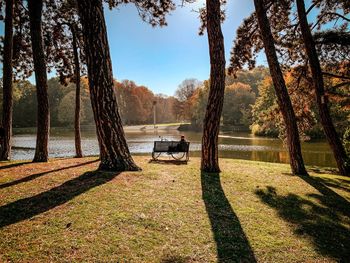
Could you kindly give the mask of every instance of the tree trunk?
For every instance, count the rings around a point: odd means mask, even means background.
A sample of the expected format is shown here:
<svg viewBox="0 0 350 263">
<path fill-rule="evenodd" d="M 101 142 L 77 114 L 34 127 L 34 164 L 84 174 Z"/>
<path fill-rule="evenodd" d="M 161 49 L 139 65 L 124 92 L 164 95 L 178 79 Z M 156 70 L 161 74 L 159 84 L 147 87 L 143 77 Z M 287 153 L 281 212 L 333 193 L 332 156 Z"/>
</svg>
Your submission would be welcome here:
<svg viewBox="0 0 350 263">
<path fill-rule="evenodd" d="M 2 125 L 4 129 L 4 137 L 1 143 L 2 143 L 0 151 L 0 160 L 9 160 L 11 155 L 11 148 L 12 126 L 13 104 L 13 73 L 12 68 L 13 46 L 13 26 L 14 4 L 14 0 L 6 0 L 5 15 L 5 28 L 4 43 L 3 66 L 3 104 L 2 121 Z"/>
<path fill-rule="evenodd" d="M 35 155 L 33 161 L 34 162 L 44 162 L 48 161 L 48 146 L 49 132 L 50 118 L 49 109 L 48 88 L 47 84 L 46 61 L 45 57 L 42 33 L 42 23 L 41 16 L 42 18 L 43 0 L 28 0 L 28 5 L 30 20 L 30 27 L 33 57 L 36 84 L 38 108 L 37 117 L 37 134 Z"/>
<path fill-rule="evenodd" d="M 82 22 L 86 56 L 87 60 L 89 84 L 91 102 L 96 125 L 96 129 L 100 150 L 100 154 L 101 162 L 99 168 L 105 170 L 121 171 L 132 170 L 139 170 L 132 158 L 127 145 L 121 119 L 118 110 L 115 92 L 113 86 L 113 80 L 112 67 L 108 42 L 102 2 L 101 0 L 92 1 L 88 0 L 78 1 L 79 14 Z"/>
<path fill-rule="evenodd" d="M 337 133 L 332 121 L 329 110 L 327 96 L 325 95 L 323 75 L 316 49 L 314 40 L 312 36 L 310 28 L 308 24 L 305 8 L 304 1 L 302 0 L 297 0 L 297 7 L 300 26 L 307 56 L 308 57 L 315 89 L 316 101 L 318 108 L 321 122 L 327 139 L 333 152 L 340 173 L 345 176 L 350 176 L 350 167 L 348 163 L 347 165 L 348 158 L 345 151 L 341 141 Z"/>
<path fill-rule="evenodd" d="M 76 88 L 76 96 L 75 103 L 76 101 L 75 110 L 75 117 L 74 121 L 75 135 L 75 143 L 76 157 L 80 158 L 83 156 L 82 152 L 81 143 L 81 139 L 80 120 L 81 98 L 80 91 L 81 93 L 80 80 L 80 65 L 78 51 L 76 35 L 76 31 L 74 27 L 72 25 L 70 28 L 72 33 L 73 41 L 72 40 L 74 57 L 75 70 L 75 74 L 76 80 L 75 78 Z"/>
<path fill-rule="evenodd" d="M 264 0 L 254 0 L 255 8 L 261 35 L 263 42 L 267 59 L 277 98 L 278 104 L 280 109 L 286 126 L 287 146 L 289 151 L 290 163 L 293 174 L 303 175 L 307 174 L 302 157 L 301 148 L 298 129 L 295 114 L 292 105 L 278 60 L 269 21 L 264 6 Z"/>
<path fill-rule="evenodd" d="M 207 29 L 211 67 L 210 72 L 210 86 L 207 107 L 203 126 L 202 149 L 201 170 L 205 172 L 220 172 L 218 157 L 218 136 L 219 132 L 221 115 L 223 106 L 225 85 L 225 65 L 224 42 L 223 35 L 221 29 L 220 0 L 206 0 L 207 24 Z"/>
</svg>

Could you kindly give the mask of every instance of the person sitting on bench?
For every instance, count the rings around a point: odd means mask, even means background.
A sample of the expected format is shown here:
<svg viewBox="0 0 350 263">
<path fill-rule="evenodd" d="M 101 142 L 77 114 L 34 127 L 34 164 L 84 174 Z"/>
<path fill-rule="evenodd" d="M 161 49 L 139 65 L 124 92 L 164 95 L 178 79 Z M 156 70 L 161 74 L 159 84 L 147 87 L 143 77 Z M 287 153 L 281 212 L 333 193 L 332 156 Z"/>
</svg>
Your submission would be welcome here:
<svg viewBox="0 0 350 263">
<path fill-rule="evenodd" d="M 168 151 L 171 152 L 185 152 L 186 150 L 186 148 L 187 144 L 184 136 L 182 135 L 179 143 L 178 143 L 174 145 L 174 144 L 169 146 Z"/>
<path fill-rule="evenodd" d="M 187 143 L 185 139 L 185 137 L 186 136 L 182 135 L 180 141 L 180 142 L 177 146 L 177 150 L 181 152 L 187 151 Z"/>
</svg>

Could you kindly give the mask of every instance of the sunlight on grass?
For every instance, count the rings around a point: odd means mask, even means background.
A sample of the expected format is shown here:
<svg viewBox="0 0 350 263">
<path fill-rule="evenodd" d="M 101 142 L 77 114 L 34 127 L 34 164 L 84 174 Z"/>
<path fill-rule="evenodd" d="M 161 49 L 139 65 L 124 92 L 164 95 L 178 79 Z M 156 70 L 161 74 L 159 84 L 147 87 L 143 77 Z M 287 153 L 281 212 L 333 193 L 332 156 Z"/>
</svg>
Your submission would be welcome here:
<svg viewBox="0 0 350 263">
<path fill-rule="evenodd" d="M 37 164 L 16 162 L 0 163 L 0 261 L 69 261 L 80 261 L 175 262 L 235 262 L 244 259 L 248 262 L 334 262 L 350 258 L 350 218 L 349 214 L 350 188 L 350 179 L 338 176 L 313 172 L 310 179 L 289 175 L 289 165 L 223 159 L 220 164 L 224 173 L 220 175 L 199 174 L 199 158 L 192 158 L 187 166 L 162 163 L 149 163 L 149 157 L 136 156 L 135 160 L 143 167 L 143 172 L 108 173 L 96 172 L 98 161 L 93 158 L 52 160 L 47 164 Z"/>
</svg>

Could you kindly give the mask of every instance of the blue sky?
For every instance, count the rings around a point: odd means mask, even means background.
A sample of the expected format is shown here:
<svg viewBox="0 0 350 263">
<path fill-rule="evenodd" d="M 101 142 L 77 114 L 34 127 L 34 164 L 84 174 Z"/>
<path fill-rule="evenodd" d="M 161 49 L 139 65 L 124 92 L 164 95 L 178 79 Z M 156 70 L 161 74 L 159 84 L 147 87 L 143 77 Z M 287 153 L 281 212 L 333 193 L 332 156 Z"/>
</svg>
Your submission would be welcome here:
<svg viewBox="0 0 350 263">
<path fill-rule="evenodd" d="M 112 59 L 114 77 L 119 80 L 126 79 L 134 80 L 137 84 L 149 87 L 153 92 L 173 95 L 178 85 L 186 78 L 196 78 L 200 80 L 208 79 L 210 67 L 208 48 L 207 36 L 198 36 L 198 30 L 200 23 L 197 12 L 193 12 L 203 5 L 204 1 L 199 1 L 199 3 L 188 5 L 184 8 L 178 7 L 172 14 L 168 16 L 168 26 L 161 28 L 153 28 L 149 25 L 141 21 L 134 6 L 130 5 L 124 6 L 111 11 L 107 9 L 105 11 L 108 30 L 108 35 Z M 226 6 L 227 18 L 222 26 L 225 42 L 226 60 L 229 61 L 229 57 L 230 51 L 236 30 L 243 18 L 247 17 L 253 10 L 253 1 L 230 0 Z"/>
<path fill-rule="evenodd" d="M 199 36 L 198 31 L 200 23 L 196 10 L 204 4 L 204 0 L 200 0 L 195 4 L 188 4 L 184 7 L 179 7 L 167 17 L 168 26 L 161 28 L 153 28 L 140 19 L 134 6 L 130 4 L 111 10 L 105 7 L 105 14 L 110 48 L 113 66 L 113 76 L 118 80 L 128 79 L 134 81 L 139 85 L 145 85 L 155 93 L 162 93 L 168 95 L 173 95 L 178 85 L 186 78 L 196 78 L 200 80 L 208 79 L 210 67 L 207 36 Z M 253 1 L 229 0 L 226 6 L 226 12 L 227 18 L 222 26 L 225 42 L 226 59 L 228 64 L 230 51 L 236 30 L 244 18 L 248 16 L 254 10 Z M 259 64 L 265 63 L 265 59 L 262 55 L 259 59 Z M 0 23 L 0 33 L 3 34 L 3 23 Z M 34 78 L 30 78 L 33 83 Z"/>
</svg>

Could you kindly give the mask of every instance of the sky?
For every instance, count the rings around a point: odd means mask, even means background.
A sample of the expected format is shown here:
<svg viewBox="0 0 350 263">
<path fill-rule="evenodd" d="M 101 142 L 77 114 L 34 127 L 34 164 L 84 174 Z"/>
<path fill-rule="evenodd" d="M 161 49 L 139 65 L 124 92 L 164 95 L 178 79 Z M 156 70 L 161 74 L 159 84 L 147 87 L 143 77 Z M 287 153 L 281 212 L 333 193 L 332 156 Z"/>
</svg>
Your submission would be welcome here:
<svg viewBox="0 0 350 263">
<path fill-rule="evenodd" d="M 209 78 L 210 67 L 209 54 L 207 35 L 199 36 L 198 34 L 200 23 L 196 10 L 204 4 L 204 1 L 199 1 L 195 4 L 188 4 L 184 7 L 179 7 L 167 17 L 168 27 L 154 28 L 140 19 L 134 6 L 130 4 L 110 11 L 106 7 L 105 12 L 108 34 L 113 66 L 113 75 L 118 80 L 129 79 L 134 81 L 139 85 L 144 85 L 151 89 L 154 93 L 160 93 L 168 95 L 173 95 L 179 84 L 186 78 L 195 78 L 203 81 Z M 231 46 L 235 36 L 236 30 L 244 18 L 251 14 L 254 8 L 253 1 L 229 0 L 226 7 L 226 13 L 227 17 L 222 26 L 225 42 L 226 62 L 228 66 Z M 259 61 L 259 65 L 264 61 Z"/>
<path fill-rule="evenodd" d="M 197 10 L 204 5 L 205 0 L 200 0 L 193 4 L 188 4 L 184 7 L 178 6 L 167 18 L 168 26 L 160 28 L 153 28 L 148 24 L 142 21 L 138 15 L 136 8 L 131 4 L 121 6 L 117 9 L 110 10 L 105 6 L 105 16 L 112 62 L 113 66 L 113 75 L 115 79 L 120 80 L 128 79 L 135 81 L 139 85 L 144 85 L 157 94 L 173 95 L 179 84 L 186 78 L 195 78 L 202 81 L 209 78 L 210 65 L 207 35 L 199 36 L 198 34 L 200 23 Z M 226 62 L 228 67 L 231 46 L 238 27 L 244 18 L 250 15 L 254 11 L 253 1 L 241 0 L 228 0 L 226 7 L 226 19 L 222 26 L 225 42 Z M 258 57 L 258 64 L 266 64 L 264 55 Z M 4 25 L 0 22 L 0 34 L 3 34 Z M 32 76 L 29 81 L 35 82 Z M 53 77 L 52 73 L 49 77 Z"/>
</svg>

